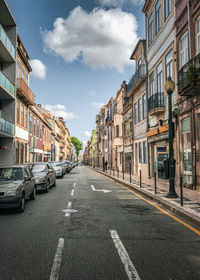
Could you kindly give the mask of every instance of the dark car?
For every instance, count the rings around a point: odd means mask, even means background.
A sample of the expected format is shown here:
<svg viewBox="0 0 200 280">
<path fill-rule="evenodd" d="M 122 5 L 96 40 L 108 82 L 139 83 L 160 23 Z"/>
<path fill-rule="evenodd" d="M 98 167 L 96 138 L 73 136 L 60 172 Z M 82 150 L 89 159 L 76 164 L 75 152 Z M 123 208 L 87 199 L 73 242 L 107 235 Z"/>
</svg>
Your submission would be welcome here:
<svg viewBox="0 0 200 280">
<path fill-rule="evenodd" d="M 71 169 L 72 171 L 72 166 L 70 162 L 68 161 L 63 161 L 63 164 L 67 173 L 70 173 Z"/>
<path fill-rule="evenodd" d="M 19 212 L 23 212 L 25 209 L 25 201 L 28 199 L 35 200 L 36 195 L 35 182 L 34 178 L 28 166 L 12 166 L 8 167 L 0 167 L 0 208 L 17 208 Z"/>
<path fill-rule="evenodd" d="M 56 173 L 54 169 L 47 163 L 45 162 L 41 162 L 39 163 L 33 163 L 32 168 L 32 172 L 35 179 L 36 186 L 36 190 L 38 191 L 40 190 L 44 190 L 48 193 L 51 186 L 56 186 Z"/>
</svg>

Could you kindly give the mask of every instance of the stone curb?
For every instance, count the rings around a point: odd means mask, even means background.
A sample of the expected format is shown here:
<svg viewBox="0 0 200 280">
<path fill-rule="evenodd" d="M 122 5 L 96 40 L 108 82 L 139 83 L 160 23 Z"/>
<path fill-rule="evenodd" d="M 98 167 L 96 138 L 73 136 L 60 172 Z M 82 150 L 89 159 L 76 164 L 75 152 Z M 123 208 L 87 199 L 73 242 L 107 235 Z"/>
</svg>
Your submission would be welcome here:
<svg viewBox="0 0 200 280">
<path fill-rule="evenodd" d="M 99 170 L 92 168 L 91 169 L 93 170 L 118 182 L 126 186 L 133 188 L 137 193 L 141 194 L 145 197 L 153 201 L 158 203 L 165 208 L 171 211 L 196 225 L 200 227 L 200 218 L 195 215 L 189 212 L 178 206 L 176 206 L 165 200 L 157 196 L 150 193 L 143 189 L 138 187 L 135 185 L 121 179 L 105 173 Z"/>
</svg>

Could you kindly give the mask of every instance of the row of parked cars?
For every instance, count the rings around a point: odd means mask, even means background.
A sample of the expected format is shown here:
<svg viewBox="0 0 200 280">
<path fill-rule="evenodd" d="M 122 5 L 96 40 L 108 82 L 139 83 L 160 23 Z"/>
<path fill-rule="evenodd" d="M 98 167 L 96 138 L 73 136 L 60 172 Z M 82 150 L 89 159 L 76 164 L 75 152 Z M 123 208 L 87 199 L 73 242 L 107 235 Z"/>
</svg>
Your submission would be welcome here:
<svg viewBox="0 0 200 280">
<path fill-rule="evenodd" d="M 25 203 L 27 199 L 35 200 L 36 196 L 36 192 L 40 191 L 44 191 L 49 192 L 50 186 L 56 186 L 56 178 L 61 177 L 62 179 L 65 174 L 70 172 L 78 163 L 72 163 L 68 161 L 63 161 L 61 162 L 45 162 L 29 163 L 25 165 L 20 165 L 4 167 L 0 167 L 0 208 L 16 208 L 19 212 L 23 212 L 25 209 Z"/>
</svg>

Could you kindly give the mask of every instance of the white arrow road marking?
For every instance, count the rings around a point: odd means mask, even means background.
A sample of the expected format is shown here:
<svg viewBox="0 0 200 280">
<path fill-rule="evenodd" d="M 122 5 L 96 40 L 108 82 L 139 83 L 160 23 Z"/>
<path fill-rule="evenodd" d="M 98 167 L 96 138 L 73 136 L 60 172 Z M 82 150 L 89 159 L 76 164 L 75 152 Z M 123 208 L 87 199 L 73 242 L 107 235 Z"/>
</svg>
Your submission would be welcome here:
<svg viewBox="0 0 200 280">
<path fill-rule="evenodd" d="M 58 280 L 59 278 L 60 267 L 62 258 L 62 253 L 64 246 L 64 238 L 59 238 L 58 244 L 57 246 L 56 253 L 54 259 L 53 265 L 51 270 L 50 279 L 51 280 Z"/>
<path fill-rule="evenodd" d="M 74 196 L 74 189 L 72 189 L 71 194 L 71 196 Z"/>
<path fill-rule="evenodd" d="M 141 280 L 130 258 L 126 250 L 117 233 L 118 232 L 114 230 L 110 230 L 110 233 L 116 248 L 123 264 L 124 264 L 125 270 L 127 274 L 129 280 Z"/>
<path fill-rule="evenodd" d="M 94 185 L 91 185 L 92 190 L 94 191 L 108 193 L 113 191 L 103 189 L 101 190 L 95 189 Z"/>
</svg>

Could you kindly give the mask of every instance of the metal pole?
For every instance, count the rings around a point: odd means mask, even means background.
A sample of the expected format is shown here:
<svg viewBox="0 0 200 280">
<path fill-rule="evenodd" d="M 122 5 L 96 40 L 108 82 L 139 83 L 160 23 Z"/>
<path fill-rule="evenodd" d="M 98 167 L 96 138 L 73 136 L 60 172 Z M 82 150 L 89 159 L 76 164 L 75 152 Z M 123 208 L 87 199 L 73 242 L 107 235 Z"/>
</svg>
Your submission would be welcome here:
<svg viewBox="0 0 200 280">
<path fill-rule="evenodd" d="M 141 172 L 141 168 L 140 170 L 140 188 L 142 188 L 142 183 Z"/>
<path fill-rule="evenodd" d="M 131 182 L 131 162 L 129 167 L 130 175 L 130 184 Z"/>
<path fill-rule="evenodd" d="M 181 206 L 183 206 L 183 183 L 182 180 L 183 182 L 182 178 L 183 179 L 181 175 L 180 178 L 180 192 L 181 202 Z"/>
<path fill-rule="evenodd" d="M 119 168 L 117 168 L 117 176 L 119 179 Z"/>
<path fill-rule="evenodd" d="M 111 165 L 110 167 L 110 176 L 111 174 Z"/>
<path fill-rule="evenodd" d="M 157 193 L 157 182 L 156 178 L 157 180 L 156 175 L 156 171 L 154 174 L 154 180 L 155 192 L 155 196 Z"/>
<path fill-rule="evenodd" d="M 122 167 L 123 177 L 123 181 L 124 179 L 124 151 L 123 154 L 123 160 L 122 164 L 123 163 Z"/>
</svg>

